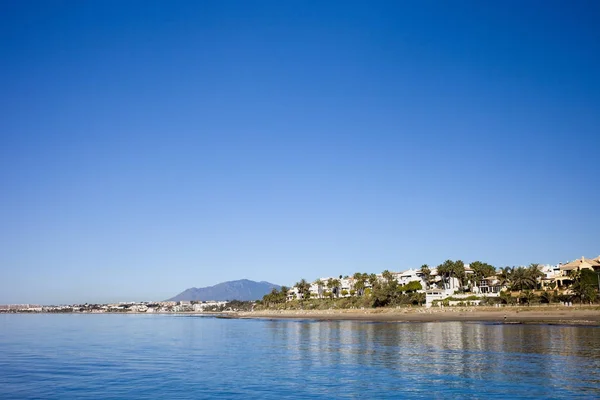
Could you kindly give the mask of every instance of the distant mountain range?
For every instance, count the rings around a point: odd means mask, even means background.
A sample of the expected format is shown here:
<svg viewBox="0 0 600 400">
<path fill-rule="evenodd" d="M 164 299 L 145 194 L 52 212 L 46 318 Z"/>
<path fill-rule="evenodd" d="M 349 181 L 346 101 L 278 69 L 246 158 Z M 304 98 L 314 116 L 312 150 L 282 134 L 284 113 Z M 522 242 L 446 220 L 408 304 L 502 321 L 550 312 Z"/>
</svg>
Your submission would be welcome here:
<svg viewBox="0 0 600 400">
<path fill-rule="evenodd" d="M 207 301 L 212 300 L 219 301 L 234 300 L 249 301 L 262 299 L 264 295 L 270 292 L 273 288 L 280 289 L 280 286 L 275 284 L 264 281 L 259 282 L 243 279 L 244 280 L 228 281 L 213 286 L 198 288 L 190 288 L 184 291 L 167 301 L 190 301 L 194 300 Z"/>
</svg>

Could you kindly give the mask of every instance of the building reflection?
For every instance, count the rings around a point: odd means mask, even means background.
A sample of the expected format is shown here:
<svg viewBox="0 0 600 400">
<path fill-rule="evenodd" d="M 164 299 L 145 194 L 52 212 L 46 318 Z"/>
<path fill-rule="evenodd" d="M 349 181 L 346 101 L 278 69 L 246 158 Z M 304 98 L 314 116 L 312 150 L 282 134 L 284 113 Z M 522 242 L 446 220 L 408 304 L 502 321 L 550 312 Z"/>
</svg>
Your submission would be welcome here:
<svg viewBox="0 0 600 400">
<path fill-rule="evenodd" d="M 483 383 L 536 381 L 549 383 L 532 388 L 532 396 L 553 397 L 553 382 L 564 382 L 563 390 L 586 387 L 593 388 L 600 384 L 600 329 L 592 328 L 561 326 L 519 325 L 454 322 L 414 323 L 377 323 L 346 321 L 269 321 L 273 341 L 268 345 L 284 347 L 288 367 L 300 374 L 334 368 L 345 372 L 344 379 L 353 382 L 355 373 L 384 373 L 394 377 L 390 384 L 402 388 L 409 384 L 413 387 L 417 381 L 422 391 L 433 390 L 440 384 L 451 388 L 455 385 L 477 392 Z M 583 364 L 590 373 L 585 377 L 578 376 Z"/>
</svg>

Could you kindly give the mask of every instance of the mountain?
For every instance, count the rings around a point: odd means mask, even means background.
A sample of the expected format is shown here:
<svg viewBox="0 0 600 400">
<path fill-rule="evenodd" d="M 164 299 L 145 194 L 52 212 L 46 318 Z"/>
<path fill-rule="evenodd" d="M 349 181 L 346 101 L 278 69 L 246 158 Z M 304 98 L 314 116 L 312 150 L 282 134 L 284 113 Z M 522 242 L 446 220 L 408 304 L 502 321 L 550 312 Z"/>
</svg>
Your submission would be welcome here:
<svg viewBox="0 0 600 400">
<path fill-rule="evenodd" d="M 167 301 L 188 301 L 195 300 L 206 301 L 213 300 L 217 301 L 234 300 L 248 301 L 261 299 L 266 294 L 270 292 L 273 288 L 280 289 L 279 285 L 263 281 L 259 282 L 243 279 L 244 280 L 228 281 L 212 286 L 200 288 L 190 288 L 184 291 Z"/>
</svg>

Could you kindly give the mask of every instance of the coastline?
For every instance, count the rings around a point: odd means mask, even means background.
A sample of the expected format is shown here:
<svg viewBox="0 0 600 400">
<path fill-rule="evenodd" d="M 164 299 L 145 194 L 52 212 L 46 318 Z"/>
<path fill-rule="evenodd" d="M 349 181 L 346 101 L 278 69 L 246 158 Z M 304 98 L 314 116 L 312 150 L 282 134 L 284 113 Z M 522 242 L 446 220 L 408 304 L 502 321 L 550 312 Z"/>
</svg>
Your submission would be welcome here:
<svg viewBox="0 0 600 400">
<path fill-rule="evenodd" d="M 583 325 L 600 326 L 600 308 L 596 307 L 528 307 L 502 308 L 458 307 L 456 308 L 434 309 L 411 309 L 401 308 L 397 309 L 331 310 L 274 310 L 231 313 L 233 318 L 246 319 L 282 319 L 329 321 L 344 321 L 342 320 L 373 322 L 491 322 L 513 324 L 545 324 L 568 325 Z"/>
<path fill-rule="evenodd" d="M 392 322 L 479 322 L 513 324 L 546 324 L 557 325 L 600 326 L 600 306 L 556 306 L 542 307 L 538 306 L 526 307 L 475 307 L 448 307 L 443 309 L 437 308 L 397 308 L 355 309 L 309 310 L 271 310 L 249 311 L 197 312 L 193 311 L 175 312 L 124 312 L 120 313 L 86 312 L 47 313 L 31 312 L 0 313 L 8 315 L 13 314 L 38 315 L 151 315 L 196 316 L 230 319 L 287 320 L 334 321 Z"/>
</svg>

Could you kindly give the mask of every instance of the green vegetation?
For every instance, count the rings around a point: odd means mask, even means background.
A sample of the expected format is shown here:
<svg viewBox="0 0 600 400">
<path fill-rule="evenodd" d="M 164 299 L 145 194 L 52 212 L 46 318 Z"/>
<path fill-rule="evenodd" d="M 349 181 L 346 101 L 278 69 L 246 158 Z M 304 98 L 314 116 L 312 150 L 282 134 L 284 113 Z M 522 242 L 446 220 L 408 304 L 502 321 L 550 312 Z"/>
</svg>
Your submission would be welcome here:
<svg viewBox="0 0 600 400">
<path fill-rule="evenodd" d="M 473 271 L 473 278 L 477 283 L 485 278 L 490 277 L 496 274 L 496 269 L 491 265 L 480 261 L 476 261 L 472 263 L 471 262 L 470 267 Z"/>
<path fill-rule="evenodd" d="M 416 281 L 400 286 L 390 271 L 384 271 L 383 280 L 379 281 L 375 274 L 370 275 L 358 273 L 354 274 L 355 280 L 354 288 L 349 291 L 341 288 L 341 280 L 336 278 L 327 280 L 326 289 L 321 292 L 321 281 L 314 281 L 321 298 L 311 298 L 310 286 L 304 278 L 295 285 L 300 297 L 288 300 L 288 288 L 282 287 L 280 291 L 274 289 L 261 300 L 257 304 L 258 309 L 315 309 L 376 307 L 421 305 L 425 303 L 425 293 L 417 292 L 423 289 L 421 283 Z M 366 288 L 367 283 L 372 287 Z"/>
<path fill-rule="evenodd" d="M 597 281 L 598 277 L 593 271 L 587 270 L 573 272 L 572 277 L 574 281 L 572 287 L 573 297 L 578 300 L 582 304 L 588 301 L 591 305 L 598 298 Z"/>
<path fill-rule="evenodd" d="M 539 286 L 538 279 L 543 277 L 543 273 L 538 269 L 538 264 L 530 264 L 530 267 L 508 267 L 502 268 L 498 276 L 502 284 L 510 288 L 511 291 L 519 291 L 531 289 L 537 289 Z"/>
<path fill-rule="evenodd" d="M 424 304 L 426 299 L 424 288 L 448 288 L 453 279 L 459 285 L 455 293 L 462 294 L 471 292 L 485 280 L 503 289 L 497 297 L 489 297 L 484 294 L 446 298 L 440 303 L 447 304 L 456 302 L 460 305 L 519 305 L 550 304 L 570 302 L 587 303 L 591 304 L 600 300 L 598 293 L 598 276 L 594 271 L 586 270 L 573 272 L 570 277 L 571 285 L 559 292 L 555 284 L 542 285 L 543 274 L 540 270 L 538 264 L 531 264 L 526 267 L 506 267 L 496 270 L 494 266 L 481 261 L 472 262 L 468 271 L 461 260 L 447 260 L 437 266 L 437 273 L 426 264 L 421 266 L 420 273 L 421 281 L 413 281 L 403 285 L 399 284 L 394 273 L 386 270 L 379 275 L 356 272 L 350 278 L 346 275 L 343 279 L 351 279 L 351 285 L 342 287 L 342 276 L 325 281 L 315 280 L 311 291 L 311 285 L 304 278 L 294 285 L 294 296 L 289 296 L 289 289 L 283 286 L 280 291 L 274 290 L 257 303 L 258 309 L 316 309 L 397 307 L 402 306 L 419 306 Z"/>
</svg>

